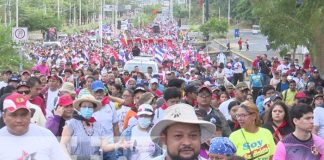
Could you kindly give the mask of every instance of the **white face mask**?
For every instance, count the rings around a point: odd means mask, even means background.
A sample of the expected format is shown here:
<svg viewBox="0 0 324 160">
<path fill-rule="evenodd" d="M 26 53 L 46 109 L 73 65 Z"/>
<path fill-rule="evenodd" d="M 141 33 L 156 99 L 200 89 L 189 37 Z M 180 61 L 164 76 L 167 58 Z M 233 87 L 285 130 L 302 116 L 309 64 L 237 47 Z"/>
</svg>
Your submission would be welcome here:
<svg viewBox="0 0 324 160">
<path fill-rule="evenodd" d="M 138 119 L 138 123 L 140 127 L 144 129 L 148 128 L 151 124 L 151 118 L 149 118 L 139 117 Z"/>
</svg>

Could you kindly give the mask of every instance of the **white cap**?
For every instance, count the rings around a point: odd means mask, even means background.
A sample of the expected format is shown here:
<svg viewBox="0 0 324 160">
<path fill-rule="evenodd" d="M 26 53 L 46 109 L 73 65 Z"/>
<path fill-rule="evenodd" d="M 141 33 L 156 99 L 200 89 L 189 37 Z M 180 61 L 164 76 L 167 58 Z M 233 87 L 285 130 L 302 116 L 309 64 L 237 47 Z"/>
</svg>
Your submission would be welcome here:
<svg viewBox="0 0 324 160">
<path fill-rule="evenodd" d="M 263 105 L 268 104 L 266 103 L 270 102 L 271 98 L 270 100 L 270 97 L 269 97 L 265 99 L 263 103 Z"/>
<path fill-rule="evenodd" d="M 157 83 L 158 83 L 158 79 L 154 78 L 153 77 L 150 81 L 150 84 Z"/>
<path fill-rule="evenodd" d="M 144 115 L 153 115 L 153 107 L 151 105 L 147 104 L 143 104 L 141 105 L 140 105 L 138 109 L 137 116 Z"/>
</svg>

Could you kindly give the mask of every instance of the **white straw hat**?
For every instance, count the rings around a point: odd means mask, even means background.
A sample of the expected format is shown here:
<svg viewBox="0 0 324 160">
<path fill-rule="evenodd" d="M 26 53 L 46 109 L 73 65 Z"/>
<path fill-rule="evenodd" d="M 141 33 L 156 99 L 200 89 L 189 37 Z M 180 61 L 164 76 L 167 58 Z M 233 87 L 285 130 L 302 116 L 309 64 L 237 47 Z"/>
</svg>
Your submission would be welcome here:
<svg viewBox="0 0 324 160">
<path fill-rule="evenodd" d="M 201 120 L 199 120 L 195 113 L 195 111 L 193 107 L 187 104 L 181 103 L 169 107 L 166 109 L 166 113 L 162 120 L 155 124 L 151 130 L 150 135 L 152 140 L 155 141 L 161 136 L 161 134 L 164 130 L 164 129 L 173 124 L 177 123 L 181 123 L 196 124 L 200 125 L 201 133 L 201 142 L 205 142 L 212 137 L 216 129 L 215 125 L 207 121 Z"/>
<path fill-rule="evenodd" d="M 78 99 L 73 102 L 73 107 L 76 108 L 81 106 L 79 105 L 83 102 L 90 102 L 96 105 L 97 106 L 93 109 L 96 111 L 99 110 L 100 106 L 101 108 L 101 102 L 97 100 L 91 95 L 86 95 L 82 96 L 82 97 Z"/>
</svg>

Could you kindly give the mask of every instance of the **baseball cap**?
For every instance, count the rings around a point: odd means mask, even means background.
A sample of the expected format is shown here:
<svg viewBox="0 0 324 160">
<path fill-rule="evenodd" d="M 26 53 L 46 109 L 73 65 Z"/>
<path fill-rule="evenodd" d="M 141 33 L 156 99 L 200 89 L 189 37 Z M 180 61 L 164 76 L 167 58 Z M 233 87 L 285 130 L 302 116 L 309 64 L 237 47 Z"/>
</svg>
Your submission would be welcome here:
<svg viewBox="0 0 324 160">
<path fill-rule="evenodd" d="M 95 92 L 99 90 L 104 90 L 105 88 L 105 87 L 102 81 L 98 80 L 97 80 L 93 82 L 92 81 L 91 88 L 94 92 Z"/>
<path fill-rule="evenodd" d="M 59 81 L 60 79 L 57 75 L 53 74 L 54 75 L 51 75 L 47 77 L 49 81 L 51 78 L 51 80 L 55 80 Z"/>
<path fill-rule="evenodd" d="M 185 92 L 188 93 L 197 93 L 197 87 L 193 85 L 189 85 L 185 87 Z"/>
<path fill-rule="evenodd" d="M 22 81 L 18 83 L 20 84 L 17 85 L 17 89 L 20 87 L 25 86 L 26 87 L 30 87 L 27 83 L 26 81 Z"/>
<path fill-rule="evenodd" d="M 27 70 L 26 70 L 22 72 L 21 75 L 28 74 L 30 75 L 30 72 Z"/>
<path fill-rule="evenodd" d="M 9 82 L 19 82 L 20 80 L 18 76 L 14 75 L 10 77 L 8 81 Z"/>
<path fill-rule="evenodd" d="M 140 105 L 138 109 L 137 116 L 144 115 L 153 115 L 154 111 L 153 113 L 153 107 L 151 105 L 147 104 L 143 104 L 141 105 Z"/>
<path fill-rule="evenodd" d="M 280 94 L 276 93 L 269 98 L 271 99 L 269 100 L 274 101 L 278 99 L 282 100 L 282 98 Z"/>
<path fill-rule="evenodd" d="M 239 82 L 238 84 L 237 82 L 236 89 L 241 90 L 249 89 L 248 85 L 244 82 Z"/>
<path fill-rule="evenodd" d="M 205 85 L 201 86 L 198 90 L 198 93 L 205 89 L 210 93 L 212 93 L 212 90 L 207 86 L 203 86 Z"/>
<path fill-rule="evenodd" d="M 316 94 L 313 99 L 315 100 L 316 98 L 320 97 L 324 98 L 324 95 L 322 94 Z"/>
<path fill-rule="evenodd" d="M 153 77 L 150 81 L 150 84 L 157 83 L 158 83 L 158 79 L 154 78 Z"/>
<path fill-rule="evenodd" d="M 304 92 L 300 91 L 301 92 L 297 92 L 295 96 L 296 99 L 300 99 L 307 98 L 306 94 Z"/>
<path fill-rule="evenodd" d="M 58 101 L 58 105 L 61 106 L 65 107 L 73 104 L 73 100 L 71 96 L 69 94 L 65 94 L 61 96 L 60 96 Z"/>
<path fill-rule="evenodd" d="M 139 85 L 135 88 L 134 93 L 135 94 L 141 91 L 142 92 L 146 92 L 145 88 L 142 86 Z"/>
<path fill-rule="evenodd" d="M 265 99 L 263 103 L 264 106 L 271 101 L 270 97 L 269 97 Z"/>
<path fill-rule="evenodd" d="M 21 94 L 17 93 L 12 93 L 12 94 L 6 97 L 3 102 L 3 110 L 6 110 L 12 113 L 13 112 L 17 111 L 19 109 L 27 109 L 30 113 L 30 109 L 27 106 L 27 101 L 28 101 L 27 97 Z"/>
</svg>

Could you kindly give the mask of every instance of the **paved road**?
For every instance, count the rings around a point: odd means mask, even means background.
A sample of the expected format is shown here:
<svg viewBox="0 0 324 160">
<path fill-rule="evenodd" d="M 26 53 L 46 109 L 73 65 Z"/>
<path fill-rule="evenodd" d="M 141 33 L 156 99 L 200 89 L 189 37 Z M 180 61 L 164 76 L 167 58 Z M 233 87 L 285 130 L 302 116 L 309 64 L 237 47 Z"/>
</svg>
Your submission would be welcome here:
<svg viewBox="0 0 324 160">
<path fill-rule="evenodd" d="M 266 47 L 267 43 L 267 39 L 264 35 L 260 34 L 254 35 L 252 34 L 252 30 L 248 29 L 245 29 L 240 31 L 242 39 L 244 42 L 247 38 L 249 40 L 250 46 L 250 50 L 248 51 L 246 51 L 245 43 L 243 46 L 243 50 L 241 51 L 239 51 L 239 47 L 237 43 L 237 42 L 239 39 L 238 38 L 234 38 L 234 30 L 231 30 L 229 33 L 229 39 L 231 43 L 231 50 L 242 55 L 251 60 L 255 59 L 256 56 L 262 54 L 267 54 L 269 58 L 274 57 L 272 56 L 277 56 L 279 55 L 272 50 L 267 51 Z M 224 45 L 226 45 L 226 39 L 218 39 L 214 41 L 216 41 Z M 215 43 L 211 43 L 211 45 L 215 45 Z"/>
</svg>

